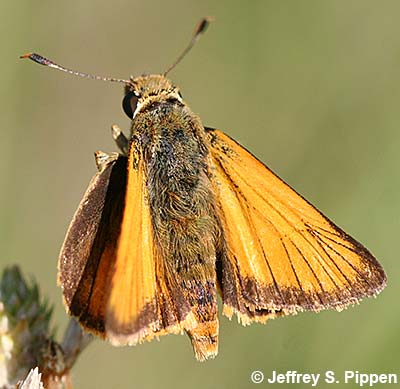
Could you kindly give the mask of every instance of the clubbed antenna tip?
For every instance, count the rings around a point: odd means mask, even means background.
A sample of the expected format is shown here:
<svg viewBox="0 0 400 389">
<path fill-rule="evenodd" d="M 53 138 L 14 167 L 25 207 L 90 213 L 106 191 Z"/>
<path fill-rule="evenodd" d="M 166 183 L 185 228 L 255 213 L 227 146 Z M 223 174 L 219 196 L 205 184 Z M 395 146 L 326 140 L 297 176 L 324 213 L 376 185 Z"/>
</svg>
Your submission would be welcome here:
<svg viewBox="0 0 400 389">
<path fill-rule="evenodd" d="M 46 58 L 39 54 L 30 52 L 19 57 L 21 59 L 25 59 L 27 58 L 39 64 L 65 72 L 73 75 L 97 80 L 115 82 L 121 82 L 126 84 L 131 82 L 128 80 L 111 77 L 105 77 L 76 71 L 57 64 L 53 61 L 47 58 Z"/>
<path fill-rule="evenodd" d="M 170 67 L 164 72 L 164 76 L 165 76 L 182 60 L 195 44 L 199 39 L 201 35 L 205 32 L 208 26 L 211 22 L 215 21 L 215 18 L 209 16 L 201 19 L 198 23 L 195 30 L 191 40 L 190 41 L 188 45 Z"/>
</svg>

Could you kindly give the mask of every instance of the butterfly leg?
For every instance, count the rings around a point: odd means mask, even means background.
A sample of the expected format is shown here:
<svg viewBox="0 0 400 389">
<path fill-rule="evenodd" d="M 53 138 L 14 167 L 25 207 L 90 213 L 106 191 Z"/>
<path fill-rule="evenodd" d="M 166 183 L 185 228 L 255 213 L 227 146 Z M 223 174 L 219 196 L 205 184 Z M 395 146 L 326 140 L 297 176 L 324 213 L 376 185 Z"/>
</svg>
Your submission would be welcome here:
<svg viewBox="0 0 400 389">
<path fill-rule="evenodd" d="M 116 143 L 119 148 L 124 156 L 127 156 L 129 152 L 129 141 L 118 126 L 114 124 L 111 127 L 112 136 Z"/>
</svg>

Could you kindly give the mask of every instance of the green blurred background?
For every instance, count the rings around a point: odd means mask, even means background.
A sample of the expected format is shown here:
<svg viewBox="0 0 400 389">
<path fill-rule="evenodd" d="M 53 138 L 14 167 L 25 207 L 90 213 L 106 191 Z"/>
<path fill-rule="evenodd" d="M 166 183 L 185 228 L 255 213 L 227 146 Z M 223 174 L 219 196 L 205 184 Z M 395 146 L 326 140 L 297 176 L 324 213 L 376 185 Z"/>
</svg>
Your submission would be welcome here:
<svg viewBox="0 0 400 389">
<path fill-rule="evenodd" d="M 306 313 L 244 328 L 236 322 L 221 318 L 220 351 L 217 359 L 204 363 L 195 362 L 188 337 L 170 336 L 135 347 L 116 348 L 97 340 L 82 354 L 73 372 L 75 388 L 253 388 L 249 378 L 252 370 L 262 370 L 267 377 L 272 370 L 314 372 L 333 370 L 340 376 L 344 370 L 382 373 L 399 371 L 400 343 L 398 298 L 400 293 L 398 248 L 400 223 L 399 180 L 400 150 L 400 2 L 385 0 L 221 1 L 172 0 L 163 2 L 117 0 L 109 1 L 58 1 L 0 0 L 0 34 L 2 57 L 0 68 L 1 101 L 0 160 L 1 183 L 0 200 L 0 265 L 19 263 L 25 272 L 33 274 L 56 307 L 54 318 L 61 334 L 67 322 L 60 291 L 56 284 L 57 256 L 70 220 L 95 170 L 94 150 L 116 151 L 110 135 L 110 124 L 116 123 L 126 130 L 130 123 L 121 110 L 122 86 L 76 78 L 18 59 L 19 54 L 34 50 L 64 65 L 84 71 L 120 77 L 163 71 L 186 45 L 198 18 L 211 14 L 217 19 L 191 53 L 170 75 L 193 110 L 201 116 L 204 124 L 221 128 L 243 144 L 339 225 L 372 250 L 388 273 L 389 285 L 382 295 L 343 312 Z"/>
</svg>

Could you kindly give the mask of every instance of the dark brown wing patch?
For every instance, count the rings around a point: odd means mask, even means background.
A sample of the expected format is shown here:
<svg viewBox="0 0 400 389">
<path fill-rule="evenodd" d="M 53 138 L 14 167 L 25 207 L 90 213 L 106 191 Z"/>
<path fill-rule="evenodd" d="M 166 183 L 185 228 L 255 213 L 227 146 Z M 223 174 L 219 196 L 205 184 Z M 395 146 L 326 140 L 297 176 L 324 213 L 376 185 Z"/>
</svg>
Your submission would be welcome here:
<svg viewBox="0 0 400 389">
<path fill-rule="evenodd" d="M 127 165 L 127 158 L 121 156 L 116 160 L 111 162 L 100 172 L 94 176 L 74 216 L 66 236 L 59 258 L 59 282 L 63 290 L 64 300 L 69 312 L 78 319 L 83 326 L 99 334 L 104 336 L 104 315 L 110 281 L 109 277 L 112 273 L 115 259 L 116 244 L 118 239 L 124 205 Z"/>
</svg>

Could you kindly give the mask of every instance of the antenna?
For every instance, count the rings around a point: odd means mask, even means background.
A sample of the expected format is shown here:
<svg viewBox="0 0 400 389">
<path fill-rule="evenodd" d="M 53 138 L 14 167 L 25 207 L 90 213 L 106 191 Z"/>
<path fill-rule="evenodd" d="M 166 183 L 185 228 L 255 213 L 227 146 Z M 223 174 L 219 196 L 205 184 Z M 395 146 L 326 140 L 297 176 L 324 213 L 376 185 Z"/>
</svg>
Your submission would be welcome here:
<svg viewBox="0 0 400 389">
<path fill-rule="evenodd" d="M 76 76 L 98 80 L 104 81 L 117 82 L 128 84 L 132 82 L 128 80 L 111 77 L 105 77 L 81 72 L 73 70 L 57 64 L 53 61 L 39 54 L 31 52 L 20 56 L 21 59 L 25 59 L 27 58 L 39 64 L 71 74 Z M 204 33 L 210 23 L 216 19 L 209 17 L 205 17 L 199 21 L 197 25 L 191 40 L 188 45 L 183 51 L 180 55 L 170 67 L 165 71 L 163 75 L 165 76 L 182 60 L 195 44 L 199 40 L 200 36 Z"/>
<path fill-rule="evenodd" d="M 163 74 L 165 76 L 182 60 L 195 44 L 199 39 L 200 37 L 205 31 L 210 23 L 211 22 L 215 20 L 213 17 L 205 17 L 199 21 L 197 25 L 191 40 L 190 41 L 188 45 L 183 51 L 177 59 L 173 63 Z"/>
<path fill-rule="evenodd" d="M 110 77 L 105 77 L 76 71 L 69 69 L 57 64 L 51 60 L 44 57 L 36 53 L 28 53 L 19 57 L 23 59 L 27 58 L 39 64 L 65 72 L 73 75 L 97 80 L 115 82 L 119 82 L 128 84 L 131 82 L 128 80 Z"/>
</svg>

